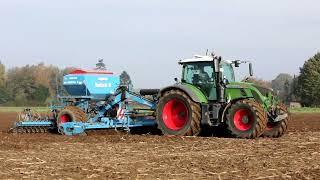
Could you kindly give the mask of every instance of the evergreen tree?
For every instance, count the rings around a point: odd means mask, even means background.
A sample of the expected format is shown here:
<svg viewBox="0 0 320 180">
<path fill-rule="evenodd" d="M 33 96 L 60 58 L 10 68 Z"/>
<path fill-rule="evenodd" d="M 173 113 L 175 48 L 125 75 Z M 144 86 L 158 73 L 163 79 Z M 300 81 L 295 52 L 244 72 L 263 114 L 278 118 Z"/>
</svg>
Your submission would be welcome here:
<svg viewBox="0 0 320 180">
<path fill-rule="evenodd" d="M 129 74 L 125 71 L 123 71 L 120 76 L 120 84 L 123 85 L 128 86 L 132 86 L 132 82 L 130 77 Z"/>
<path fill-rule="evenodd" d="M 320 52 L 319 52 L 305 62 L 302 68 L 300 68 L 300 75 L 298 79 L 298 81 L 299 95 L 301 99 L 301 103 L 305 106 L 319 106 L 320 104 Z"/>
<path fill-rule="evenodd" d="M 104 62 L 103 63 L 104 60 L 103 59 L 99 59 L 97 64 L 96 65 L 96 70 L 106 70 L 106 66 Z"/>
<path fill-rule="evenodd" d="M 290 86 L 290 95 L 291 101 L 301 101 L 301 98 L 299 96 L 299 92 L 298 81 L 299 77 L 295 76 L 294 77 Z"/>
</svg>

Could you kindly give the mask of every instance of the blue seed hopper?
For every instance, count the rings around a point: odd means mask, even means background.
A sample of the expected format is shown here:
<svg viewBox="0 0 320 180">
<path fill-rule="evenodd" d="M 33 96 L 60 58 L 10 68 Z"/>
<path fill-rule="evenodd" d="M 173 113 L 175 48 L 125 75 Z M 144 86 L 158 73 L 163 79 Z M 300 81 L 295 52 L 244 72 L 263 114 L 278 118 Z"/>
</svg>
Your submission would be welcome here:
<svg viewBox="0 0 320 180">
<path fill-rule="evenodd" d="M 68 75 L 64 76 L 63 81 L 63 85 L 67 92 L 70 96 L 89 97 L 92 99 L 98 100 L 102 100 L 114 94 L 119 87 L 120 83 L 120 79 L 119 76 L 115 76 L 113 73 L 101 71 L 89 71 L 77 70 Z"/>
</svg>

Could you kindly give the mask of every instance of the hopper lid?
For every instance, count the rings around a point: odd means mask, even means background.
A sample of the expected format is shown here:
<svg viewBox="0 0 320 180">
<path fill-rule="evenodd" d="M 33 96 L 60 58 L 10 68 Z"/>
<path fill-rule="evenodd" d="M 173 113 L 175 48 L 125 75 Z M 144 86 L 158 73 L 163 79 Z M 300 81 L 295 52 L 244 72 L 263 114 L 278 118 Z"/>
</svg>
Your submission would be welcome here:
<svg viewBox="0 0 320 180">
<path fill-rule="evenodd" d="M 108 74 L 112 75 L 113 73 L 108 71 L 102 70 L 89 70 L 77 69 L 73 71 L 69 74 Z"/>
</svg>

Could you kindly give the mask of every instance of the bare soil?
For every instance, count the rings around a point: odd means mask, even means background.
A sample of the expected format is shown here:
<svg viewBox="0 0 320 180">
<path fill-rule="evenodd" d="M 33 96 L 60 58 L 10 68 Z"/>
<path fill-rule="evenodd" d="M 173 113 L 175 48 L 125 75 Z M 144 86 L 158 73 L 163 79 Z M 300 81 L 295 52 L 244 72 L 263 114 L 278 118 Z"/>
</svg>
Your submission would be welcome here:
<svg viewBox="0 0 320 180">
<path fill-rule="evenodd" d="M 94 134 L 86 136 L 68 137 L 55 134 L 27 134 L 17 135 L 5 133 L 15 119 L 16 113 L 0 113 L 0 179 L 19 179 L 23 178 L 34 179 L 135 179 L 258 179 L 319 179 L 320 175 L 320 114 L 294 114 L 290 126 L 289 131 L 284 137 L 277 139 L 262 138 L 255 140 L 248 140 L 211 137 L 174 137 L 150 135 L 129 135 L 124 133 Z"/>
</svg>

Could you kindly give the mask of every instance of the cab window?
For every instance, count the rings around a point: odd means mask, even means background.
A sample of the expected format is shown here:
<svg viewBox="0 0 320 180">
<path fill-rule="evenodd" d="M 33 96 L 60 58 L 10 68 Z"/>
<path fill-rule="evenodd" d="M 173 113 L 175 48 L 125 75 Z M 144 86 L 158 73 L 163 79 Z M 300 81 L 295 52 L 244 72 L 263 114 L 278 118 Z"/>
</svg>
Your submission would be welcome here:
<svg viewBox="0 0 320 180">
<path fill-rule="evenodd" d="M 222 62 L 221 66 L 223 70 L 222 75 L 223 73 L 224 79 L 225 77 L 228 81 L 229 82 L 235 82 L 234 70 L 233 69 L 232 64 L 226 63 L 227 62 Z"/>
<path fill-rule="evenodd" d="M 183 67 L 183 79 L 182 77 L 183 82 L 189 83 L 192 84 L 201 84 L 205 83 L 212 82 L 214 81 L 214 77 L 213 64 L 209 62 L 196 62 L 198 63 L 193 63 L 185 64 Z"/>
</svg>

